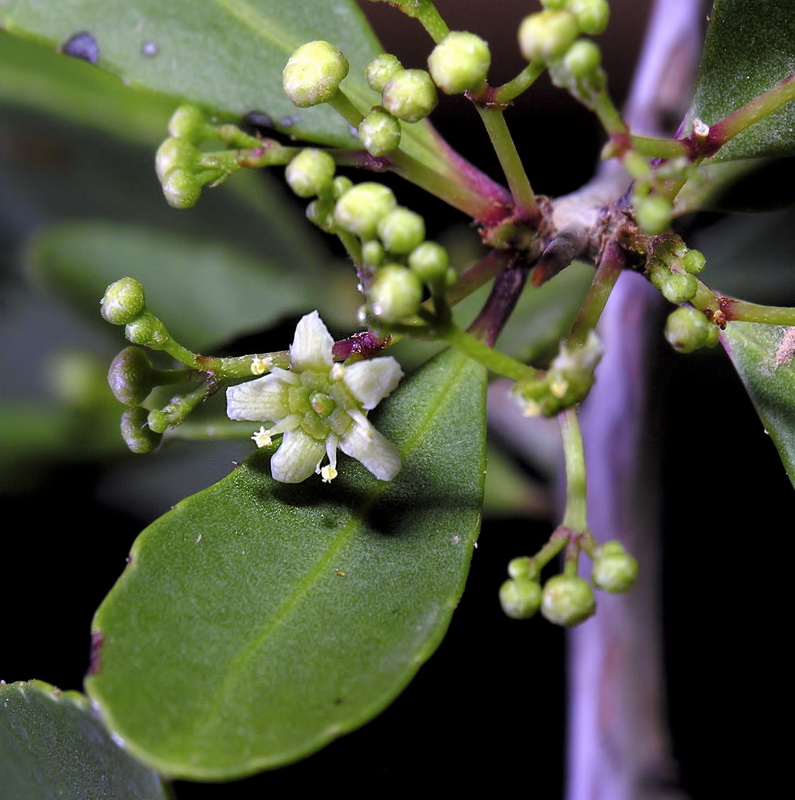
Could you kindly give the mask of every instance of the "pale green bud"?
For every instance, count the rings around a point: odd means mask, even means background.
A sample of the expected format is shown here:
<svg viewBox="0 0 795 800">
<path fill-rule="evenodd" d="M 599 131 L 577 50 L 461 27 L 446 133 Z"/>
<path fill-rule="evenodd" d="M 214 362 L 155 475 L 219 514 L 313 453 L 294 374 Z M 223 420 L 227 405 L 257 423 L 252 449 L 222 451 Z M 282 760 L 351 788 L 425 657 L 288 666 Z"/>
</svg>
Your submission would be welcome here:
<svg viewBox="0 0 795 800">
<path fill-rule="evenodd" d="M 660 195 L 650 195 L 637 200 L 636 206 L 636 217 L 638 224 L 644 232 L 653 235 L 657 235 L 663 232 L 670 226 L 673 212 L 672 204 L 668 199 Z"/>
<path fill-rule="evenodd" d="M 446 281 L 449 264 L 449 255 L 444 247 L 435 242 L 429 241 L 424 241 L 409 253 L 408 265 L 420 278 L 425 283 L 431 285 Z M 453 271 L 456 278 L 457 274 Z"/>
<path fill-rule="evenodd" d="M 372 312 L 376 317 L 387 322 L 396 322 L 417 313 L 422 297 L 423 286 L 421 282 L 415 273 L 398 264 L 389 264 L 379 269 L 374 278 L 368 292 L 368 298 Z"/>
<path fill-rule="evenodd" d="M 377 240 L 369 240 L 362 245 L 362 257 L 364 262 L 372 266 L 379 266 L 383 263 L 385 256 L 385 251 L 381 242 Z"/>
<path fill-rule="evenodd" d="M 579 577 L 560 574 L 551 578 L 545 584 L 543 589 L 541 611 L 544 617 L 556 624 L 567 626 L 574 626 L 586 620 L 595 613 L 596 603 L 591 586 L 585 581 Z"/>
<path fill-rule="evenodd" d="M 353 187 L 353 181 L 346 176 L 338 176 L 334 178 L 332 187 L 333 189 L 333 196 L 336 201 L 338 199 Z"/>
<path fill-rule="evenodd" d="M 195 146 L 188 140 L 171 137 L 163 142 L 158 148 L 155 161 L 156 171 L 159 180 L 163 183 L 167 175 L 175 169 L 191 170 L 199 160 L 199 153 Z"/>
<path fill-rule="evenodd" d="M 336 166 L 333 158 L 328 152 L 312 148 L 306 148 L 296 155 L 286 167 L 285 176 L 288 184 L 296 195 L 303 198 L 316 196 L 332 187 Z"/>
<path fill-rule="evenodd" d="M 411 69 L 400 71 L 393 75 L 385 87 L 382 98 L 384 108 L 396 117 L 407 122 L 417 122 L 426 117 L 433 111 L 437 104 L 438 100 L 435 86 L 429 74 L 425 70 Z"/>
<path fill-rule="evenodd" d="M 375 238 L 377 231 L 377 226 L 382 217 L 396 206 L 396 200 L 392 191 L 387 187 L 374 182 L 366 182 L 355 186 L 337 200 L 334 211 L 334 218 L 337 225 L 365 240 Z"/>
<path fill-rule="evenodd" d="M 638 574 L 638 564 L 635 558 L 621 549 L 620 551 L 614 548 L 608 551 L 604 547 L 597 549 L 594 559 L 591 576 L 592 583 L 599 589 L 613 593 L 622 593 L 628 591 L 634 583 Z"/>
<path fill-rule="evenodd" d="M 162 182 L 162 186 L 165 198 L 170 206 L 181 209 L 190 208 L 196 205 L 201 194 L 202 183 L 192 170 L 177 168 L 169 171 Z"/>
<path fill-rule="evenodd" d="M 132 452 L 141 454 L 150 452 L 156 448 L 161 439 L 161 435 L 151 430 L 148 423 L 148 413 L 146 409 L 139 406 L 128 410 L 123 413 L 121 419 L 121 435 L 127 446 Z"/>
<path fill-rule="evenodd" d="M 714 347 L 718 341 L 718 332 L 716 326 L 708 320 L 702 312 L 691 306 L 682 306 L 671 313 L 666 321 L 665 332 L 665 338 L 675 350 L 685 354 L 704 347 Z"/>
<path fill-rule="evenodd" d="M 575 17 L 567 11 L 546 10 L 526 17 L 521 23 L 518 34 L 520 49 L 524 57 L 529 61 L 550 61 L 562 57 L 576 39 L 579 31 Z"/>
<path fill-rule="evenodd" d="M 507 569 L 509 576 L 515 579 L 522 578 L 535 579 L 537 576 L 537 569 L 533 560 L 527 557 L 516 557 L 509 562 Z"/>
<path fill-rule="evenodd" d="M 398 148 L 401 138 L 401 128 L 399 120 L 383 108 L 376 106 L 367 114 L 359 125 L 357 133 L 364 148 L 375 157 L 387 155 Z"/>
<path fill-rule="evenodd" d="M 168 129 L 171 136 L 199 143 L 206 137 L 209 127 L 203 112 L 198 107 L 191 105 L 184 105 L 177 108 L 169 120 Z"/>
<path fill-rule="evenodd" d="M 369 62 L 367 66 L 365 75 L 368 85 L 374 90 L 381 93 L 389 81 L 395 74 L 403 69 L 401 64 L 397 57 L 391 54 L 384 53 Z"/>
<path fill-rule="evenodd" d="M 584 33 L 592 35 L 601 34 L 607 27 L 610 16 L 610 9 L 607 0 L 569 0 L 567 7 L 575 16 L 580 30 Z"/>
<path fill-rule="evenodd" d="M 425 235 L 425 225 L 424 220 L 419 214 L 403 207 L 396 207 L 383 216 L 379 221 L 377 226 L 378 234 L 386 250 L 396 255 L 404 255 L 409 253 L 423 242 Z"/>
<path fill-rule="evenodd" d="M 503 582 L 499 592 L 499 598 L 504 613 L 509 617 L 516 619 L 526 619 L 535 615 L 541 606 L 542 600 L 542 590 L 539 582 L 525 577 L 519 577 Z"/>
<path fill-rule="evenodd" d="M 133 321 L 143 313 L 145 306 L 145 298 L 143 286 L 137 279 L 130 277 L 125 277 L 108 286 L 101 301 L 101 313 L 104 319 L 112 324 L 125 325 Z"/>
<path fill-rule="evenodd" d="M 566 53 L 563 59 L 563 66 L 573 77 L 581 79 L 590 76 L 599 69 L 601 62 L 601 52 L 599 46 L 593 41 L 586 39 L 582 39 L 575 42 Z"/>
<path fill-rule="evenodd" d="M 121 403 L 128 406 L 138 406 L 143 402 L 155 386 L 159 384 L 156 373 L 145 351 L 141 347 L 130 346 L 121 351 L 114 359 L 108 371 L 108 383 L 115 398 Z"/>
<path fill-rule="evenodd" d="M 667 275 L 660 288 L 663 295 L 669 302 L 678 305 L 682 303 L 690 301 L 694 297 L 698 290 L 698 284 L 697 279 L 687 273 L 671 273 Z"/>
<path fill-rule="evenodd" d="M 682 260 L 683 268 L 689 273 L 694 275 L 700 273 L 706 267 L 706 260 L 704 255 L 700 251 L 693 249 L 689 249 L 685 254 Z"/>
<path fill-rule="evenodd" d="M 140 315 L 125 326 L 125 337 L 134 344 L 145 346 L 155 349 L 161 349 L 169 340 L 168 332 L 162 322 L 148 311 L 143 311 Z"/>
<path fill-rule="evenodd" d="M 491 54 L 487 43 L 477 35 L 467 32 L 455 31 L 446 35 L 434 49 L 428 59 L 429 70 L 435 84 L 447 94 L 460 94 L 466 91 L 477 91 L 484 84 L 491 62 Z"/>
<path fill-rule="evenodd" d="M 340 84 L 347 74 L 349 67 L 347 60 L 340 50 L 327 41 L 313 41 L 301 46 L 293 53 L 283 71 L 283 85 L 285 93 L 294 105 L 300 108 L 308 107 L 327 102 L 333 98 L 337 92 Z"/>
</svg>

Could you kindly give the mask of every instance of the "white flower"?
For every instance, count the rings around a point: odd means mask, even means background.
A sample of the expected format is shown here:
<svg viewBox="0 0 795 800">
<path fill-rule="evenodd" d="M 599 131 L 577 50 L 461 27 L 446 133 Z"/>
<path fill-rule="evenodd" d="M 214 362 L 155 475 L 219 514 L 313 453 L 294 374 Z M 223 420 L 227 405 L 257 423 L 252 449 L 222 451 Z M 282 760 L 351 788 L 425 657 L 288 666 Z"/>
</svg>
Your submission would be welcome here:
<svg viewBox="0 0 795 800">
<path fill-rule="evenodd" d="M 288 483 L 299 483 L 314 473 L 319 473 L 325 483 L 337 476 L 336 461 L 337 448 L 359 461 L 380 480 L 392 480 L 400 468 L 400 458 L 396 447 L 378 432 L 367 419 L 367 413 L 395 389 L 403 373 L 394 357 L 383 357 L 360 361 L 348 366 L 334 363 L 332 356 L 333 339 L 316 311 L 300 319 L 290 351 L 290 366 L 288 370 L 272 366 L 269 375 L 227 389 L 227 413 L 232 420 L 269 421 L 274 423 L 268 430 L 263 426 L 251 437 L 259 447 L 270 445 L 272 436 L 283 434 L 282 443 L 270 462 L 273 479 Z M 321 468 L 325 456 L 329 463 Z"/>
</svg>

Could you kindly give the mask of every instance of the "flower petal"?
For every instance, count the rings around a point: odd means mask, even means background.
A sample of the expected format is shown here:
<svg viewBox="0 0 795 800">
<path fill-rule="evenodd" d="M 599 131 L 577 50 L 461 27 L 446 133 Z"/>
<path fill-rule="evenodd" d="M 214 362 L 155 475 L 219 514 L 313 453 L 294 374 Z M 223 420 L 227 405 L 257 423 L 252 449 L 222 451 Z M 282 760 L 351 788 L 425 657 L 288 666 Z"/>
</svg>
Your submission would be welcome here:
<svg viewBox="0 0 795 800">
<path fill-rule="evenodd" d="M 391 357 L 380 357 L 374 359 L 357 362 L 345 368 L 344 379 L 345 383 L 366 410 L 372 409 L 395 389 L 403 375 L 402 371 L 397 361 Z"/>
<path fill-rule="evenodd" d="M 378 432 L 373 426 L 368 423 L 365 425 L 355 424 L 346 435 L 341 438 L 339 446 L 344 453 L 358 460 L 377 478 L 385 481 L 392 480 L 400 469 L 401 465 L 399 453 L 395 445 Z"/>
<path fill-rule="evenodd" d="M 270 374 L 263 377 L 231 387 L 227 389 L 227 413 L 230 419 L 237 420 L 264 421 L 275 421 L 287 416 L 290 412 L 288 402 L 288 386 L 276 375 Z"/>
<path fill-rule="evenodd" d="M 304 316 L 297 325 L 293 342 L 290 348 L 290 361 L 291 369 L 300 371 L 307 369 L 328 369 L 333 365 L 332 350 L 334 342 L 325 325 L 320 318 L 317 311 Z"/>
<path fill-rule="evenodd" d="M 325 442 L 316 440 L 299 429 L 285 433 L 281 445 L 271 460 L 271 472 L 274 479 L 281 482 L 290 483 L 299 483 L 314 474 L 317 466 L 326 453 Z"/>
</svg>

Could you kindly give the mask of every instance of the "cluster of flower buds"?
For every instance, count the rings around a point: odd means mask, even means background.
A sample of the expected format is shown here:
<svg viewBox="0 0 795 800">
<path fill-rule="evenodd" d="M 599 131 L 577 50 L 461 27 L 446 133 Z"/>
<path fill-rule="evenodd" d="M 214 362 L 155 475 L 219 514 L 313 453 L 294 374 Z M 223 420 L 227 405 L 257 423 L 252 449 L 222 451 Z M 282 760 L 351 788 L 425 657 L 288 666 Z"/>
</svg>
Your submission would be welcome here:
<svg viewBox="0 0 795 800">
<path fill-rule="evenodd" d="M 647 262 L 646 271 L 651 282 L 669 302 L 678 305 L 694 300 L 699 288 L 699 281 L 694 277 L 704 269 L 706 262 L 705 258 L 700 251 L 688 248 L 679 238 L 670 238 L 655 246 Z M 714 340 L 705 340 L 703 344 L 714 344 L 717 340 L 717 331 Z M 709 324 L 705 317 L 704 322 Z"/>
<path fill-rule="evenodd" d="M 169 137 L 160 146 L 156 155 L 156 171 L 168 203 L 174 208 L 190 208 L 197 203 L 204 185 L 219 185 L 231 174 L 245 167 L 265 166 L 276 163 L 284 163 L 286 149 L 273 142 L 265 143 L 247 134 L 233 124 L 212 124 L 198 107 L 187 105 L 177 108 L 169 122 Z M 206 141 L 220 141 L 230 148 L 211 152 L 202 151 L 198 148 Z"/>
<path fill-rule="evenodd" d="M 564 344 L 550 366 L 549 370 L 541 376 L 530 380 L 518 382 L 513 389 L 513 395 L 522 408 L 523 414 L 529 417 L 539 416 L 552 417 L 582 401 L 588 393 L 594 382 L 594 371 L 601 358 L 603 351 L 601 343 L 595 332 L 591 331 L 585 343 L 579 347 L 569 348 Z"/>
<path fill-rule="evenodd" d="M 596 602 L 592 586 L 585 579 L 566 573 L 551 576 L 542 586 L 539 567 L 534 558 L 519 557 L 511 560 L 508 565 L 509 579 L 502 584 L 499 593 L 500 603 L 506 615 L 515 619 L 527 619 L 539 612 L 549 621 L 564 626 L 574 626 L 586 620 L 596 612 Z M 610 541 L 593 551 L 591 582 L 595 588 L 611 593 L 622 593 L 629 590 L 637 578 L 638 568 L 636 559 L 625 551 L 618 541 Z"/>
<path fill-rule="evenodd" d="M 108 382 L 114 395 L 119 402 L 128 407 L 122 416 L 121 425 L 122 436 L 130 450 L 137 453 L 151 452 L 157 445 L 168 426 L 179 424 L 206 395 L 205 387 L 192 387 L 185 393 L 173 397 L 161 408 L 147 409 L 144 404 L 157 387 L 188 381 L 193 376 L 190 369 L 165 370 L 154 368 L 143 347 L 158 350 L 167 348 L 173 341 L 164 324 L 146 308 L 144 291 L 140 281 L 127 276 L 115 282 L 108 287 L 102 300 L 101 314 L 110 324 L 125 325 L 125 337 L 135 345 L 123 349 L 113 361 L 108 372 Z"/>
</svg>

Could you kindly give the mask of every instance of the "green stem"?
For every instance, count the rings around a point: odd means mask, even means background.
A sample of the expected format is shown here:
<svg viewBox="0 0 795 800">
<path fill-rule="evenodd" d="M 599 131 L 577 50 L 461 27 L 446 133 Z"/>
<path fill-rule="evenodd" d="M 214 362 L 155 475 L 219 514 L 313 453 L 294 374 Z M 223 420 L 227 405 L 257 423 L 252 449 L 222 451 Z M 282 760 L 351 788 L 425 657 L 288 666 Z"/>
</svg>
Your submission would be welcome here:
<svg viewBox="0 0 795 800">
<path fill-rule="evenodd" d="M 795 326 L 795 308 L 782 307 L 761 305 L 717 294 L 699 280 L 697 293 L 690 301 L 693 306 L 699 310 L 711 312 L 713 319 L 720 324 L 730 321 L 737 321 L 754 322 L 774 325 Z"/>
<path fill-rule="evenodd" d="M 533 556 L 531 560 L 536 569 L 536 574 L 539 575 L 545 566 L 562 551 L 570 539 L 572 532 L 562 526 L 558 526 L 553 532 L 545 545 Z"/>
<path fill-rule="evenodd" d="M 629 129 L 609 95 L 605 87 L 595 93 L 591 100 L 593 104 L 593 109 L 609 137 L 617 136 L 628 133 Z"/>
<path fill-rule="evenodd" d="M 449 33 L 449 28 L 441 16 L 431 0 L 390 0 L 391 5 L 395 6 L 405 14 L 410 17 L 418 19 L 427 32 L 433 39 L 437 43 Z"/>
<path fill-rule="evenodd" d="M 589 332 L 595 328 L 611 293 L 625 265 L 625 257 L 622 250 L 615 241 L 611 240 L 605 247 L 591 285 L 566 342 L 567 346 L 571 349 L 582 346 L 586 342 Z"/>
<path fill-rule="evenodd" d="M 490 94 L 490 101 L 502 105 L 508 104 L 532 85 L 544 71 L 545 67 L 544 63 L 532 62 L 514 78 L 510 81 L 500 86 L 493 89 Z"/>
<path fill-rule="evenodd" d="M 632 148 L 639 153 L 647 157 L 667 159 L 684 156 L 689 156 L 690 152 L 687 146 L 680 141 L 669 139 L 631 135 L 630 140 Z"/>
<path fill-rule="evenodd" d="M 533 379 L 538 374 L 536 370 L 500 352 L 493 349 L 479 339 L 450 323 L 444 330 L 440 331 L 442 338 L 461 352 L 478 362 L 484 365 L 493 372 L 516 381 Z"/>
<path fill-rule="evenodd" d="M 340 89 L 329 102 L 332 108 L 344 118 L 352 127 L 357 129 L 362 121 L 364 116 L 355 106 L 344 92 Z"/>
<path fill-rule="evenodd" d="M 576 410 L 572 408 L 561 413 L 559 417 L 564 451 L 567 485 L 566 506 L 562 526 L 576 532 L 583 532 L 587 530 L 586 473 L 584 450 Z"/>
<path fill-rule="evenodd" d="M 496 108 L 487 108 L 477 104 L 477 109 L 480 115 L 507 180 L 517 210 L 521 219 L 538 220 L 539 212 L 534 192 L 524 169 L 513 139 L 506 123 L 503 112 Z"/>
<path fill-rule="evenodd" d="M 506 250 L 491 250 L 483 259 L 460 275 L 456 284 L 446 295 L 447 302 L 451 307 L 457 304 L 490 281 L 508 267 L 512 259 L 511 253 Z"/>
<path fill-rule="evenodd" d="M 215 422 L 184 422 L 180 425 L 167 430 L 165 436 L 170 439 L 193 441 L 210 441 L 241 440 L 250 438 L 252 427 L 250 423 L 227 420 L 220 420 Z"/>
</svg>

